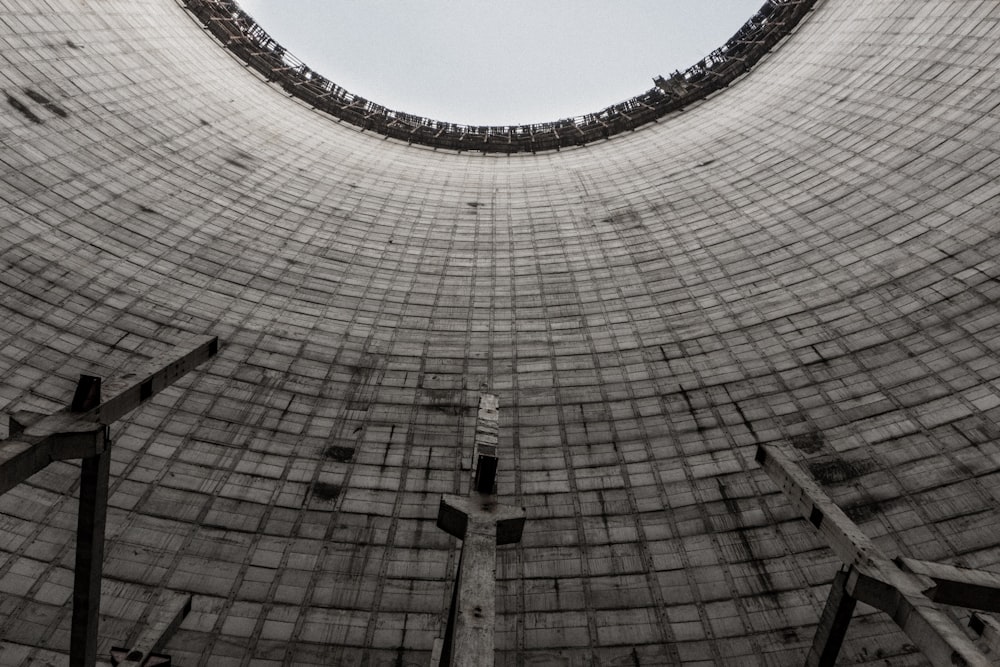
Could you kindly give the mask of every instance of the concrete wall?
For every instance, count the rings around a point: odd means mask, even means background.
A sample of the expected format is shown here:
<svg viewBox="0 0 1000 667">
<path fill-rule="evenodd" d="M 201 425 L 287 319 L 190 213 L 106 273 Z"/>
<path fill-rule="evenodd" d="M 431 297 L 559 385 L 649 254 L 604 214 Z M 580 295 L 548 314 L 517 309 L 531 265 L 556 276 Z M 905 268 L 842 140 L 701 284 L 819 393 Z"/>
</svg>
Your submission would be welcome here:
<svg viewBox="0 0 1000 667">
<path fill-rule="evenodd" d="M 499 549 L 498 665 L 794 664 L 803 657 L 838 562 L 752 460 L 757 442 L 784 444 L 884 550 L 969 566 L 1000 569 L 1000 316 L 995 305 L 1000 294 L 1000 6 L 992 0 L 824 0 L 779 49 L 730 89 L 653 126 L 591 146 L 536 155 L 482 156 L 411 147 L 342 125 L 295 102 L 242 67 L 172 0 L 0 0 L 0 197 L 0 409 L 52 411 L 68 403 L 80 372 L 110 376 L 192 332 L 219 335 L 220 356 L 116 426 L 101 646 L 121 645 L 138 634 L 152 597 L 165 590 L 193 592 L 194 610 L 167 647 L 180 665 L 425 665 L 450 597 L 457 542 L 434 525 L 440 494 L 464 492 L 479 389 L 501 398 L 501 496 L 529 512 L 523 542 Z M 75 465 L 57 462 L 0 500 L 0 664 L 59 664 L 68 639 L 77 478 Z M 923 664 L 887 618 L 860 610 L 841 657 L 851 663 Z"/>
</svg>

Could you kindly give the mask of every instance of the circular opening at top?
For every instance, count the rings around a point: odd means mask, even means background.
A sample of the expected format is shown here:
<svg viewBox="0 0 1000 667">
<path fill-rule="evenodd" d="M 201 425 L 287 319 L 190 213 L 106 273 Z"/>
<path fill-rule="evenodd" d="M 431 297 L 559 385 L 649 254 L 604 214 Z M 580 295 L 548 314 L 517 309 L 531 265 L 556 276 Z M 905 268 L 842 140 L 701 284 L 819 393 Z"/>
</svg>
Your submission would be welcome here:
<svg viewBox="0 0 1000 667">
<path fill-rule="evenodd" d="M 484 0 L 431 0 L 402 2 L 391 0 L 238 0 L 238 4 L 284 47 L 312 69 L 342 87 L 386 107 L 437 120 L 476 125 L 504 125 L 538 123 L 577 116 L 625 100 L 650 87 L 653 77 L 685 69 L 727 41 L 761 6 L 762 0 L 632 0 L 620 3 L 591 0 L 506 0 L 501 3 Z"/>
</svg>

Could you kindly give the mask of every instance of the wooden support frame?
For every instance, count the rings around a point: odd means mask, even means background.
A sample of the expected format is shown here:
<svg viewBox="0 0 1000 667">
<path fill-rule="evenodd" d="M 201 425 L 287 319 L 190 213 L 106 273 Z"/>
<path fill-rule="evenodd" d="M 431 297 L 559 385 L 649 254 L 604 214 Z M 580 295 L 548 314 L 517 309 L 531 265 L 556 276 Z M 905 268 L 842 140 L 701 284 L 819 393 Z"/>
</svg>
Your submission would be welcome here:
<svg viewBox="0 0 1000 667">
<path fill-rule="evenodd" d="M 435 641 L 430 664 L 436 667 L 490 667 L 494 664 L 496 561 L 496 546 L 520 542 L 526 517 L 524 508 L 500 505 L 495 497 L 496 487 L 499 400 L 493 394 L 481 394 L 474 445 L 472 486 L 469 497 L 446 495 L 441 497 L 437 523 L 439 528 L 462 540 L 457 578 L 454 587 L 444 636 Z"/>
<path fill-rule="evenodd" d="M 1000 574 L 976 571 L 902 557 L 890 560 L 800 467 L 796 466 L 778 447 L 758 445 L 756 460 L 786 496 L 798 513 L 815 527 L 847 567 L 835 579 L 812 646 L 805 665 L 833 665 L 847 630 L 854 604 L 845 600 L 861 601 L 887 613 L 934 665 L 962 664 L 971 667 L 987 667 L 992 664 L 935 603 L 954 604 L 985 610 L 995 610 L 1000 604 Z"/>
<path fill-rule="evenodd" d="M 107 504 L 110 469 L 110 441 L 109 425 L 127 414 L 217 353 L 219 345 L 217 337 L 199 336 L 106 383 L 93 376 L 81 376 L 70 406 L 51 415 L 20 413 L 10 418 L 10 438 L 0 442 L 0 494 L 7 492 L 56 460 L 81 459 L 81 474 L 69 663 L 71 667 L 94 667 L 96 660 Z"/>
<path fill-rule="evenodd" d="M 218 348 L 218 338 L 203 336 L 149 361 L 133 371 L 103 384 L 100 389 L 101 399 L 96 404 L 74 412 L 71 407 L 47 416 L 22 413 L 15 415 L 12 425 L 12 437 L 0 443 L 0 494 L 6 492 L 55 460 L 86 458 L 100 454 L 106 442 L 99 434 L 104 426 L 115 422 L 215 354 Z M 80 381 L 90 385 L 91 379 Z M 34 422 L 25 426 L 24 421 Z"/>
</svg>

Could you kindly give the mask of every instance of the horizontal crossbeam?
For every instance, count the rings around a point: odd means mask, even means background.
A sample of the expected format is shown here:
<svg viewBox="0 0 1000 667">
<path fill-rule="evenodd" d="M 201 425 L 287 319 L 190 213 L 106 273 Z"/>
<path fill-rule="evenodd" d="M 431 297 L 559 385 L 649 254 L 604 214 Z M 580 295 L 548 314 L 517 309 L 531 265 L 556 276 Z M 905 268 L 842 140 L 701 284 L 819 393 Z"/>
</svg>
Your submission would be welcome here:
<svg viewBox="0 0 1000 667">
<path fill-rule="evenodd" d="M 186 374 L 215 355 L 218 350 L 218 337 L 199 336 L 145 363 L 133 371 L 104 383 L 101 390 L 103 397 L 100 406 L 96 408 L 97 420 L 103 424 L 109 424 L 123 417 L 153 396 L 174 383 Z"/>
<path fill-rule="evenodd" d="M 936 602 L 991 612 L 1000 612 L 1000 574 L 987 571 L 975 570 L 903 557 L 896 557 L 895 562 L 902 569 L 928 578 L 933 581 L 934 587 L 924 591 L 925 595 Z"/>
<path fill-rule="evenodd" d="M 96 456 L 104 452 L 106 440 L 104 436 L 105 427 L 130 412 L 215 354 L 218 348 L 218 338 L 201 336 L 143 364 L 133 371 L 104 383 L 100 388 L 102 399 L 99 404 L 84 411 L 75 412 L 69 407 L 48 416 L 40 417 L 31 424 L 15 430 L 13 437 L 0 443 L 0 494 L 4 493 L 54 461 Z"/>
<path fill-rule="evenodd" d="M 66 421 L 60 424 L 61 431 L 49 433 L 45 435 L 23 434 L 12 440 L 0 442 L 0 494 L 5 493 L 54 461 L 78 458 L 87 458 L 98 455 L 106 449 L 106 428 L 103 424 L 74 421 Z"/>
</svg>

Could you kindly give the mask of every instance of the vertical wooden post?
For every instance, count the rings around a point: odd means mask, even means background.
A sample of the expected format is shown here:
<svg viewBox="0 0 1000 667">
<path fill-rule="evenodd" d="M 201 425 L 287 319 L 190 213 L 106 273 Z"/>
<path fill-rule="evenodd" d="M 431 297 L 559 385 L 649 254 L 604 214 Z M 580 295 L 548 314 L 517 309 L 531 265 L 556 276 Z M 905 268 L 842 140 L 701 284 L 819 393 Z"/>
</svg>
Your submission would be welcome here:
<svg viewBox="0 0 1000 667">
<path fill-rule="evenodd" d="M 435 644 L 433 664 L 449 667 L 492 667 L 494 663 L 496 564 L 496 546 L 520 542 L 526 515 L 524 509 L 498 504 L 495 495 L 498 464 L 497 449 L 498 401 L 495 395 L 483 394 L 480 400 L 474 447 L 472 489 L 468 497 L 446 496 L 441 497 L 437 526 L 462 540 L 458 571 L 445 636 Z"/>
<path fill-rule="evenodd" d="M 833 667 L 847 632 L 857 601 L 847 593 L 846 587 L 849 573 L 841 569 L 835 576 L 810 650 L 805 663 L 806 667 Z"/>
<path fill-rule="evenodd" d="M 50 415 L 28 414 L 12 420 L 10 437 L 0 442 L 0 494 L 4 493 L 55 461 L 82 459 L 70 648 L 70 667 L 93 667 L 96 663 L 102 574 L 110 465 L 110 444 L 109 425 L 138 407 L 201 363 L 218 353 L 218 338 L 202 336 L 142 365 L 133 371 L 102 385 L 101 377 L 81 375 L 70 407 Z"/>
<path fill-rule="evenodd" d="M 81 477 L 77 532 L 70 656 L 70 667 L 93 667 L 96 662 L 102 574 L 110 464 L 111 455 L 106 446 L 101 454 L 81 460 Z M 106 428 L 103 437 L 107 439 Z"/>
</svg>

